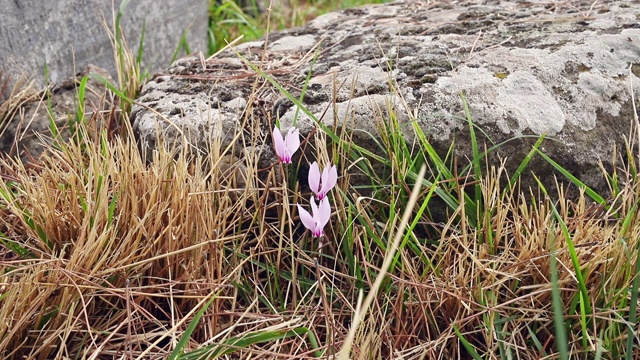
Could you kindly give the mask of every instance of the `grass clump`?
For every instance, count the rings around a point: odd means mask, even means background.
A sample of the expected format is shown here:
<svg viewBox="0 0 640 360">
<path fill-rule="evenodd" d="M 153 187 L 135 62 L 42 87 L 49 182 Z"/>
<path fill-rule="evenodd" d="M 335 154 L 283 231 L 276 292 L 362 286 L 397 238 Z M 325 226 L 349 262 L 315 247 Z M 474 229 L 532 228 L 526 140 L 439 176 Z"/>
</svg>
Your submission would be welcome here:
<svg viewBox="0 0 640 360">
<path fill-rule="evenodd" d="M 396 114 L 377 114 L 379 151 L 374 154 L 351 143 L 349 131 L 321 126 L 301 144 L 303 155 L 287 166 L 257 167 L 259 155 L 247 150 L 242 160 L 227 154 L 229 148 L 246 148 L 241 139 L 227 148 L 212 143 L 209 155 L 195 158 L 183 151 L 158 150 L 147 163 L 140 154 L 129 124 L 128 107 L 100 114 L 108 124 L 115 113 L 123 124 L 118 135 L 86 125 L 85 106 L 80 103 L 73 139 L 51 146 L 36 167 L 27 167 L 18 160 L 0 160 L 0 353 L 3 358 L 293 358 L 423 359 L 514 358 L 631 358 L 637 356 L 638 327 L 636 314 L 640 249 L 638 215 L 637 136 L 630 136 L 624 159 L 612 173 L 603 173 L 613 191 L 609 202 L 572 176 L 567 178 L 582 194 L 576 199 L 568 199 L 565 186 L 558 185 L 556 199 L 545 195 L 549 188 L 519 189 L 519 179 L 533 156 L 547 156 L 539 149 L 545 138 L 538 139 L 513 175 L 501 162 L 489 162 L 478 131 L 470 131 L 475 150 L 466 164 L 453 157 L 455 148 L 440 156 L 419 127 L 398 123 Z M 296 181 L 305 165 L 316 160 L 324 166 L 335 163 L 340 178 L 330 194 L 331 217 L 322 237 L 315 238 L 300 224 L 296 204 L 305 203 L 312 194 Z M 126 103 L 137 90 L 135 76 L 122 76 L 120 85 L 108 87 Z M 354 183 L 353 173 L 367 174 L 366 187 Z M 271 138 L 257 133 L 251 135 L 257 142 L 270 143 Z M 474 130 L 473 114 L 466 112 L 468 128 Z M 276 81 L 256 68 L 265 83 Z M 295 104 L 301 102 L 280 88 Z"/>
</svg>

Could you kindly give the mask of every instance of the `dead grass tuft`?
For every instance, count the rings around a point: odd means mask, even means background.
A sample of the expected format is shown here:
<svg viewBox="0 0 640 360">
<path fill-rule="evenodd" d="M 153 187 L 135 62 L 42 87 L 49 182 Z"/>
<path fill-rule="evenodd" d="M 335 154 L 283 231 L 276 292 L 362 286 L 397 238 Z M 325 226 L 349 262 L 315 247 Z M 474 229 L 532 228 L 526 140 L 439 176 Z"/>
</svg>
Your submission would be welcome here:
<svg viewBox="0 0 640 360">
<path fill-rule="evenodd" d="M 240 357 L 309 357 L 336 353 L 348 332 L 361 289 L 367 293 L 375 281 L 386 254 L 384 239 L 396 230 L 402 206 L 385 204 L 380 199 L 346 196 L 335 200 L 335 222 L 328 236 L 329 243 L 318 257 L 316 245 L 282 207 L 294 203 L 299 195 L 276 184 L 278 167 L 259 171 L 250 159 L 242 167 L 221 165 L 232 161 L 220 148 L 207 158 L 195 158 L 169 151 L 157 152 L 149 164 L 143 161 L 132 138 L 92 134 L 81 128 L 71 142 L 47 151 L 38 170 L 25 168 L 20 161 L 2 160 L 0 166 L 5 177 L 0 181 L 2 246 L 1 266 L 0 351 L 4 356 L 38 358 L 110 356 L 137 358 L 168 356 L 206 301 L 214 298 L 195 327 L 185 349 L 203 349 L 200 355 L 222 350 L 215 346 L 268 333 L 270 341 L 257 341 L 230 348 Z M 478 352 L 494 358 L 507 352 L 522 358 L 546 357 L 555 353 L 555 334 L 551 304 L 550 251 L 553 241 L 557 250 L 559 283 L 567 318 L 576 320 L 578 289 L 566 242 L 551 209 L 551 201 L 517 192 L 505 197 L 499 179 L 505 176 L 503 166 L 492 166 L 481 180 L 486 217 L 476 228 L 453 215 L 447 223 L 435 224 L 428 234 L 439 233 L 436 238 L 420 238 L 416 232 L 398 251 L 398 260 L 385 279 L 352 343 L 353 358 L 467 358 L 470 352 L 461 344 L 461 337 Z M 586 321 L 589 347 L 608 346 L 608 352 L 624 353 L 620 339 L 628 306 L 627 299 L 634 263 L 630 256 L 638 246 L 637 189 L 630 185 L 616 198 L 617 207 L 605 210 L 589 205 L 583 197 L 575 203 L 561 197 L 555 205 L 569 230 L 580 261 L 594 311 Z M 569 321 L 570 346 L 576 354 L 592 351 L 584 346 L 578 321 Z M 256 184 L 248 180 L 265 170 L 268 183 Z M 343 194 L 357 194 L 344 177 L 340 184 Z M 331 150 L 317 142 L 318 151 L 328 157 Z M 380 204 L 386 209 L 387 223 L 381 217 Z M 429 196 L 423 188 L 418 204 Z M 339 159 L 346 168 L 350 159 Z"/>
<path fill-rule="evenodd" d="M 337 164 L 341 177 L 332 193 L 333 215 L 322 250 L 299 224 L 294 205 L 309 197 L 295 181 L 297 166 L 258 169 L 258 154 L 246 151 L 243 160 L 230 155 L 248 148 L 241 140 L 226 149 L 214 142 L 207 157 L 194 157 L 183 150 L 161 150 L 146 158 L 140 156 L 125 110 L 119 135 L 79 124 L 70 142 L 50 144 L 38 167 L 25 167 L 20 160 L 0 159 L 0 356 L 4 358 L 167 358 L 175 351 L 183 358 L 332 358 L 343 348 L 351 347 L 348 357 L 362 359 L 558 358 L 558 330 L 554 326 L 551 266 L 552 248 L 557 262 L 558 283 L 571 356 L 617 358 L 625 354 L 627 336 L 638 337 L 637 323 L 628 324 L 640 235 L 637 211 L 640 192 L 632 159 L 617 170 L 621 187 L 613 192 L 612 206 L 592 205 L 584 196 L 570 201 L 560 186 L 558 199 L 551 201 L 536 189 L 504 189 L 507 173 L 502 164 L 487 164 L 484 173 L 449 176 L 425 155 L 425 144 L 406 147 L 391 121 L 379 117 L 381 131 L 388 127 L 386 172 L 364 171 L 375 159 L 353 156 L 349 133 L 340 133 L 341 143 L 329 142 L 319 129 L 306 144 L 317 158 Z M 447 195 L 460 202 L 443 223 L 435 221 L 429 211 L 432 199 Z M 409 176 L 419 156 L 428 169 L 424 184 L 411 191 L 417 180 Z M 372 190 L 355 187 L 350 175 L 359 170 L 371 174 Z M 588 292 L 581 295 L 571 253 L 573 247 Z M 121 77 L 123 92 L 134 95 L 140 83 L 130 88 Z M 271 141 L 256 132 L 245 137 L 264 143 Z M 464 197 L 478 183 L 481 198 Z M 477 210 L 477 222 L 472 222 L 467 201 Z M 112 122 L 109 111 L 93 114 Z M 371 301 L 363 312 L 363 300 L 371 293 Z M 356 314 L 365 314 L 354 328 Z M 592 312 L 582 310 L 587 302 Z"/>
</svg>

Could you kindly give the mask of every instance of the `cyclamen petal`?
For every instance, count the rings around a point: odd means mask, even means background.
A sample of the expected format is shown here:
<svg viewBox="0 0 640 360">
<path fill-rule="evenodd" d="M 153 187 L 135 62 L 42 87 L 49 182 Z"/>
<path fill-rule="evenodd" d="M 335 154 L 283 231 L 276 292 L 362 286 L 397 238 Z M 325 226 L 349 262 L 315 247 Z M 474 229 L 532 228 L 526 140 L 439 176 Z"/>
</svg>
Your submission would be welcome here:
<svg viewBox="0 0 640 360">
<path fill-rule="evenodd" d="M 335 165 L 334 164 L 331 168 L 327 169 L 325 168 L 322 174 L 322 190 L 321 190 L 325 195 L 336 185 L 337 181 L 337 170 Z"/>
<path fill-rule="evenodd" d="M 300 219 L 305 227 L 309 229 L 314 229 L 315 227 L 315 220 L 314 220 L 312 215 L 298 204 L 297 204 L 299 216 L 300 216 Z"/>
<path fill-rule="evenodd" d="M 275 151 L 281 162 L 286 163 L 291 163 L 291 159 L 293 155 L 298 149 L 300 144 L 299 135 L 299 130 L 294 128 L 290 128 L 287 133 L 287 135 L 283 138 L 282 132 L 275 126 L 272 133 L 274 143 L 274 147 Z"/>
<path fill-rule="evenodd" d="M 281 160 L 282 161 L 283 156 L 286 150 L 286 148 L 284 140 L 282 134 L 278 128 L 274 127 L 272 134 L 274 143 L 274 148 L 276 152 L 276 153 Z"/>
<path fill-rule="evenodd" d="M 308 212 L 297 203 L 300 218 L 304 226 L 312 232 L 312 236 L 316 237 L 320 237 L 324 235 L 323 229 L 330 219 L 331 211 L 330 204 L 327 198 L 321 200 L 319 206 L 315 202 L 312 197 L 310 200 L 312 211 L 312 215 Z"/>
<path fill-rule="evenodd" d="M 300 145 L 299 132 L 299 130 L 294 128 L 290 128 L 285 139 L 285 141 L 286 147 L 289 152 L 289 155 L 292 156 L 298 149 Z"/>
<path fill-rule="evenodd" d="M 331 209 L 330 204 L 328 198 L 325 197 L 322 201 L 321 199 L 318 209 L 318 223 L 317 225 L 321 231 L 328 222 L 330 218 L 331 213 Z"/>
<path fill-rule="evenodd" d="M 318 200 L 324 199 L 327 193 L 336 185 L 337 181 L 337 170 L 335 164 L 330 168 L 325 168 L 320 175 L 320 173 L 318 164 L 315 161 L 310 167 L 308 179 L 309 184 L 310 188 Z"/>
<path fill-rule="evenodd" d="M 313 162 L 315 163 L 312 163 L 309 170 L 308 179 L 309 186 L 313 193 L 314 193 L 317 197 L 320 191 L 320 187 L 321 177 L 319 167 L 317 162 Z"/>
</svg>

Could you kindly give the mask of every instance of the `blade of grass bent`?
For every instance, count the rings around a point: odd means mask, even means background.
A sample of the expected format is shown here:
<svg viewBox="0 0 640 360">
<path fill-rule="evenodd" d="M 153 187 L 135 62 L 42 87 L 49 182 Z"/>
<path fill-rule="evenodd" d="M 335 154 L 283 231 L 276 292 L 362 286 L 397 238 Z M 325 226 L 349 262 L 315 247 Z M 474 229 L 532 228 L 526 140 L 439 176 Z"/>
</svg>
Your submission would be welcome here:
<svg viewBox="0 0 640 360">
<path fill-rule="evenodd" d="M 195 315 L 185 331 L 180 338 L 176 346 L 167 359 L 171 360 L 175 360 L 179 358 L 182 354 L 183 349 L 188 343 L 192 334 L 205 312 L 217 297 L 216 294 L 209 299 Z"/>
<path fill-rule="evenodd" d="M 478 180 L 482 178 L 482 168 L 480 162 L 480 153 L 474 127 L 472 116 L 467 102 L 463 92 L 461 90 L 460 95 L 463 102 L 464 112 L 468 123 L 473 156 L 472 161 L 475 180 Z M 480 181 L 476 181 L 474 186 L 476 219 L 479 219 L 482 205 L 482 190 Z"/>
<path fill-rule="evenodd" d="M 221 343 L 207 346 L 184 354 L 180 358 L 185 360 L 208 359 L 212 359 L 231 354 L 255 344 L 275 341 L 291 337 L 297 337 L 306 334 L 312 334 L 306 327 L 299 327 L 291 330 L 263 331 L 259 331 L 228 339 Z"/>
<path fill-rule="evenodd" d="M 29 258 L 34 258 L 36 255 L 31 254 L 29 250 L 23 247 L 17 242 L 13 241 L 2 232 L 0 230 L 0 244 L 6 247 L 11 251 L 17 254 L 20 258 L 24 259 Z"/>
<path fill-rule="evenodd" d="M 455 330 L 456 335 L 467 351 L 472 357 L 475 360 L 482 360 L 482 358 L 476 351 L 471 343 L 469 343 L 456 326 L 453 326 L 454 332 Z"/>
<path fill-rule="evenodd" d="M 90 73 L 89 76 L 95 79 L 99 82 L 106 87 L 122 100 L 132 104 L 134 101 L 127 96 L 115 86 L 112 84 L 106 79 L 101 75 L 96 73 Z"/>
<path fill-rule="evenodd" d="M 592 189 L 585 184 L 569 172 L 543 152 L 536 148 L 537 153 L 553 166 L 557 170 L 570 180 L 573 183 L 579 187 L 584 189 L 586 194 L 593 200 L 600 205 L 606 205 L 606 200 Z"/>
</svg>

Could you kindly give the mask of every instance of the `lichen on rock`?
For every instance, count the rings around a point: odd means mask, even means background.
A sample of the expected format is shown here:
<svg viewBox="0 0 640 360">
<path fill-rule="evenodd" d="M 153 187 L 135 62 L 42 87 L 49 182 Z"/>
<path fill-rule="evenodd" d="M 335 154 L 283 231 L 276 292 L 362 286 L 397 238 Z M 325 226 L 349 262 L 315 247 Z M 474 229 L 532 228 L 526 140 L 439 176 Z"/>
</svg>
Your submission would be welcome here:
<svg viewBox="0 0 640 360">
<path fill-rule="evenodd" d="M 636 68 L 640 57 L 640 29 L 636 15 L 640 10 L 640 4 L 622 1 L 592 5 L 592 1 L 576 1 L 570 6 L 532 2 L 467 0 L 455 3 L 404 1 L 362 7 L 323 15 L 303 27 L 271 33 L 266 44 L 264 40 L 242 44 L 207 61 L 205 67 L 197 56 L 181 59 L 146 85 L 134 111 L 134 127 L 146 151 L 154 151 L 158 133 L 164 143 L 175 143 L 183 135 L 195 148 L 206 149 L 206 142 L 214 138 L 226 144 L 245 126 L 261 129 L 265 140 L 277 117 L 287 127 L 296 122 L 304 136 L 315 127 L 315 122 L 251 67 L 256 65 L 297 98 L 307 84 L 303 104 L 318 120 L 329 126 L 347 126 L 360 146 L 371 148 L 376 146 L 368 134 L 377 134 L 379 122 L 394 111 L 408 142 L 413 140 L 412 122 L 418 123 L 438 150 L 445 151 L 455 139 L 458 156 L 470 156 L 471 152 L 462 94 L 470 109 L 474 123 L 488 135 L 479 140 L 488 146 L 511 140 L 494 155 L 506 158 L 511 169 L 519 163 L 539 135 L 546 134 L 551 140 L 544 143 L 544 151 L 566 168 L 597 189 L 605 191 L 606 187 L 597 173 L 599 160 L 610 169 L 613 145 L 622 146 L 632 121 L 631 88 L 640 84 Z M 532 163 L 548 185 L 553 183 L 552 169 L 542 161 Z M 266 141 L 264 154 L 272 154 L 270 141 Z"/>
</svg>

